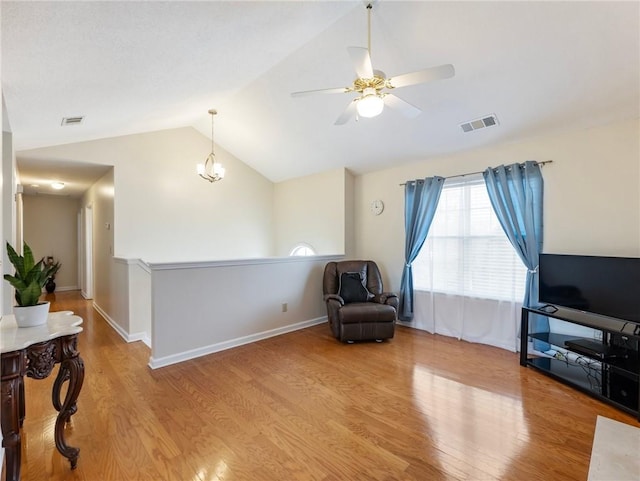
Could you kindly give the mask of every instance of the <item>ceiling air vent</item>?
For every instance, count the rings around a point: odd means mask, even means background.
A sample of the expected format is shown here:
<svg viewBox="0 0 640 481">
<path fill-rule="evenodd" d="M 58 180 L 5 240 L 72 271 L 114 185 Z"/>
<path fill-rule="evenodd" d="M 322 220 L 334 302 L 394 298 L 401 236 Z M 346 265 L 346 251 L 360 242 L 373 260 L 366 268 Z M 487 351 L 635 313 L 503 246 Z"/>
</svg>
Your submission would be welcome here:
<svg viewBox="0 0 640 481">
<path fill-rule="evenodd" d="M 469 132 L 487 127 L 493 126 L 498 124 L 497 118 L 494 113 L 490 115 L 479 119 L 477 119 L 460 124 L 460 126 L 464 132 Z"/>
<path fill-rule="evenodd" d="M 74 117 L 67 117 L 63 118 L 61 124 L 62 126 L 77 125 L 81 124 L 84 118 L 83 116 L 76 116 Z"/>
</svg>

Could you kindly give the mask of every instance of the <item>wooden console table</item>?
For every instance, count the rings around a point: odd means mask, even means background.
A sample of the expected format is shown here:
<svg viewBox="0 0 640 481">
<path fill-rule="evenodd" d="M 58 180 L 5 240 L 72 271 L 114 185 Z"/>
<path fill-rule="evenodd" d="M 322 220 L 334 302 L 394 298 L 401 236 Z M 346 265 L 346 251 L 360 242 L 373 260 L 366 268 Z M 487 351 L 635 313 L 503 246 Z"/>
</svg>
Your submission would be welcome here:
<svg viewBox="0 0 640 481">
<path fill-rule="evenodd" d="M 55 427 L 55 443 L 58 451 L 70 461 L 72 470 L 76 467 L 80 449 L 66 445 L 64 437 L 65 425 L 77 409 L 76 402 L 82 386 L 84 377 L 84 365 L 77 350 L 77 336 L 83 330 L 80 326 L 83 320 L 69 311 L 49 313 L 47 324 L 41 326 L 26 328 L 18 328 L 13 315 L 3 316 L 0 322 L 1 382 L 1 413 L 2 445 L 5 449 L 6 481 L 18 481 L 20 477 L 21 455 L 21 437 L 20 432 L 25 416 L 25 402 L 24 375 L 36 379 L 44 379 L 50 375 L 55 364 L 59 363 L 60 367 L 53 385 L 52 399 L 53 405 L 58 412 Z M 63 401 L 60 400 L 62 385 L 67 381 L 67 390 Z"/>
</svg>

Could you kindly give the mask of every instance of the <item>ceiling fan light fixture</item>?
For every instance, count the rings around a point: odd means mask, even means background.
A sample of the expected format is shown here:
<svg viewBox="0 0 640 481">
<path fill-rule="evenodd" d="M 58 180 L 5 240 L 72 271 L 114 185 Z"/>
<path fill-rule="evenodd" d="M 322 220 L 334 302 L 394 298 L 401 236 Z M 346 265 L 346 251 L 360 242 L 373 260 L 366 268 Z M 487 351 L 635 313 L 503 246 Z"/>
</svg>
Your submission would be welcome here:
<svg viewBox="0 0 640 481">
<path fill-rule="evenodd" d="M 386 106 L 401 113 L 407 118 L 413 119 L 420 115 L 421 109 L 405 101 L 393 94 L 389 90 L 453 77 L 455 73 L 454 65 L 449 64 L 433 67 L 388 78 L 384 72 L 374 69 L 371 60 L 371 9 L 381 0 L 365 0 L 365 5 L 367 12 L 367 47 L 348 47 L 347 50 L 357 76 L 350 87 L 300 91 L 291 93 L 294 98 L 316 93 L 332 94 L 337 93 L 356 93 L 360 95 L 353 98 L 335 121 L 333 125 L 344 125 L 355 116 L 356 120 L 362 117 L 368 118 L 375 117 L 381 114 Z"/>
<path fill-rule="evenodd" d="M 363 92 L 363 96 L 357 101 L 356 108 L 359 116 L 367 118 L 371 118 L 381 114 L 384 108 L 384 99 L 379 95 L 375 89 L 371 88 L 366 88 Z"/>
</svg>

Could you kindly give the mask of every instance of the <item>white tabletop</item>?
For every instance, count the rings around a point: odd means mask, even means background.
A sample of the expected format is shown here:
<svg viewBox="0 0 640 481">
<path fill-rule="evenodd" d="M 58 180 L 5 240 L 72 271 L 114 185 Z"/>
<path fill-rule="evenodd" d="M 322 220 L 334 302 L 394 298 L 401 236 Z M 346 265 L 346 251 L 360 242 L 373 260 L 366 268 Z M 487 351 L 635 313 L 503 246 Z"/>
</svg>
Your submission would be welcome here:
<svg viewBox="0 0 640 481">
<path fill-rule="evenodd" d="M 18 328 L 15 319 L 13 315 L 4 315 L 0 320 L 0 352 L 5 353 L 23 349 L 33 344 L 43 342 L 60 337 L 79 333 L 83 330 L 80 326 L 84 320 L 81 317 L 74 315 L 72 311 L 60 311 L 49 313 L 47 323 L 40 326 L 22 328 Z"/>
</svg>

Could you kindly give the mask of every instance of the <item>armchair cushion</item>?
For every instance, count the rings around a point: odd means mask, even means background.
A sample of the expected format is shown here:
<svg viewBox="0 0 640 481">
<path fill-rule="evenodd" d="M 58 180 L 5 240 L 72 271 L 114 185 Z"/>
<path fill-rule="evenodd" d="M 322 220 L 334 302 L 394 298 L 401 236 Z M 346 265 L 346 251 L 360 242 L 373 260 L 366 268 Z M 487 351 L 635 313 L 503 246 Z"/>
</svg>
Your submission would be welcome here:
<svg viewBox="0 0 640 481">
<path fill-rule="evenodd" d="M 343 300 L 345 304 L 357 302 L 366 302 L 374 297 L 367 289 L 364 283 L 364 279 L 360 272 L 345 272 L 341 274 L 338 294 Z"/>
<path fill-rule="evenodd" d="M 341 324 L 359 324 L 363 322 L 370 323 L 395 323 L 396 311 L 393 306 L 372 302 L 365 302 L 363 303 L 354 303 L 345 308 L 340 309 L 338 313 L 338 317 Z"/>
</svg>

